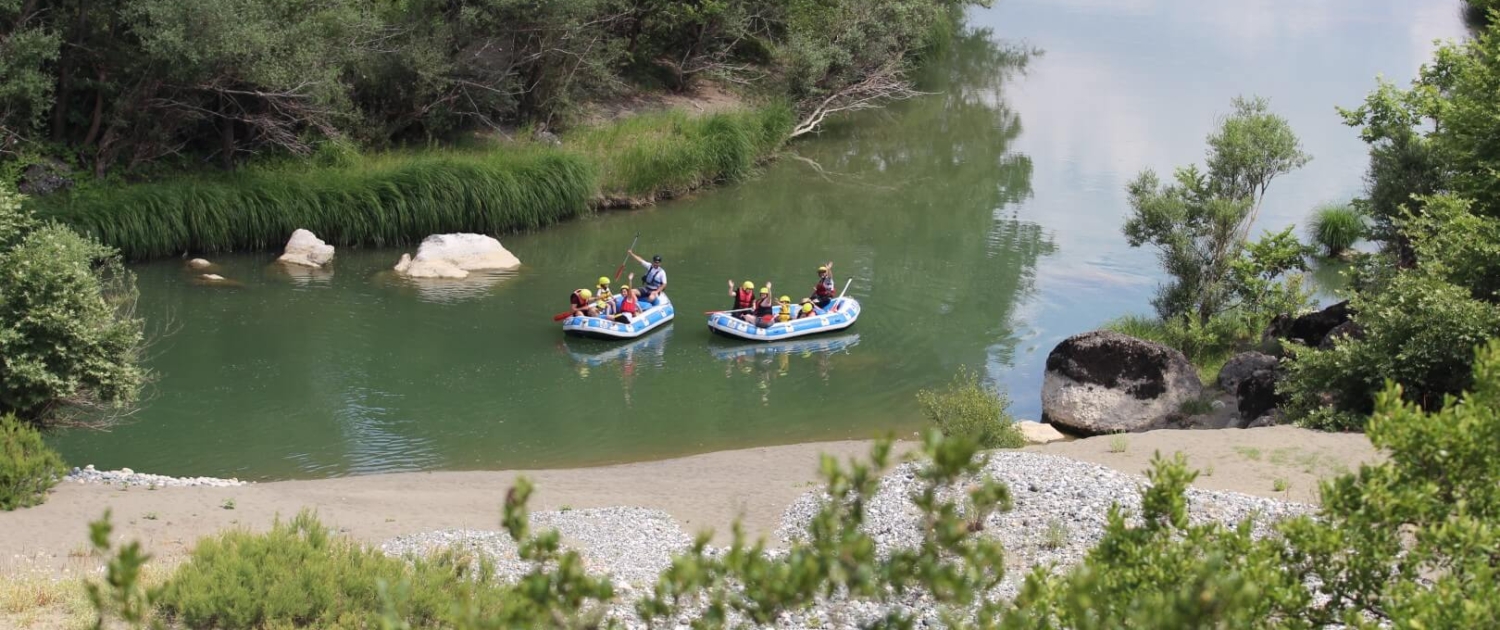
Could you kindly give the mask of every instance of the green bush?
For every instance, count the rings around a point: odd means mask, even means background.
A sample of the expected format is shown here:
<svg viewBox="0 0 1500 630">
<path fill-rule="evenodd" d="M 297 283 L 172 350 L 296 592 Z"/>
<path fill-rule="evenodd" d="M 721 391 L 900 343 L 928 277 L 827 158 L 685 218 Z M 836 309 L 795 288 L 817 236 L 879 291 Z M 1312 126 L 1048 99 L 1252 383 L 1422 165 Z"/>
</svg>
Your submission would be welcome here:
<svg viewBox="0 0 1500 630">
<path fill-rule="evenodd" d="M 53 219 L 119 249 L 132 260 L 182 254 L 280 248 L 295 229 L 305 228 L 334 245 L 391 246 L 416 241 L 433 233 L 468 232 L 499 234 L 538 227 L 587 213 L 595 172 L 585 158 L 555 150 L 527 148 L 484 152 L 430 152 L 363 157 L 353 166 L 259 168 L 224 175 L 186 177 L 154 183 L 90 189 L 43 199 L 38 216 Z M 357 158 L 345 152 L 326 157 L 330 164 Z"/>
<path fill-rule="evenodd" d="M 7 511 L 39 504 L 45 501 L 46 493 L 66 471 L 60 456 L 45 444 L 39 432 L 33 427 L 10 414 L 0 415 L 0 510 Z"/>
<path fill-rule="evenodd" d="M 1315 209 L 1308 223 L 1308 237 L 1323 250 L 1324 254 L 1330 257 L 1340 256 L 1357 242 L 1367 236 L 1368 229 L 1363 216 L 1354 208 L 1345 204 L 1329 204 Z"/>
<path fill-rule="evenodd" d="M 1475 214 L 1472 202 L 1447 195 L 1423 198 L 1425 209 L 1423 214 L 1409 217 L 1401 223 L 1402 230 L 1410 238 L 1413 251 L 1424 270 L 1438 275 L 1454 284 L 1468 289 L 1474 298 L 1491 302 L 1500 302 L 1500 219 Z"/>
<path fill-rule="evenodd" d="M 416 627 L 441 627 L 457 623 L 466 611 L 490 617 L 509 604 L 511 595 L 496 582 L 492 565 L 450 552 L 408 562 L 331 533 L 314 515 L 305 511 L 287 522 L 276 522 L 268 532 L 230 531 L 199 541 L 189 558 L 173 572 L 159 593 L 160 608 L 186 628 L 232 627 L 237 628 L 286 627 L 333 628 L 376 628 L 390 594 L 399 588 L 406 599 L 398 615 Z"/>
<path fill-rule="evenodd" d="M 138 364 L 144 324 L 132 312 L 136 295 L 133 276 L 123 268 L 114 250 L 83 237 L 62 226 L 46 224 L 15 237 L 15 227 L 33 224 L 23 210 L 18 215 L 6 202 L 6 192 L 0 188 L 0 229 L 12 230 L 12 236 L 0 235 L 0 413 L 13 413 L 30 422 L 105 422 L 115 412 L 134 402 L 147 375 Z M 75 412 L 106 412 L 89 417 Z"/>
<path fill-rule="evenodd" d="M 918 392 L 917 397 L 926 419 L 947 437 L 971 440 L 986 449 L 1005 448 L 1018 448 L 1025 445 L 1026 441 L 1015 421 L 1007 412 L 1008 401 L 1004 394 L 992 390 L 981 383 L 978 374 L 961 367 L 953 380 L 945 389 L 938 391 L 924 389 Z"/>
<path fill-rule="evenodd" d="M 1310 427 L 1334 430 L 1359 429 L 1372 410 L 1376 395 L 1388 380 L 1401 385 L 1405 396 L 1427 409 L 1436 409 L 1447 395 L 1457 395 L 1471 384 L 1472 349 L 1500 333 L 1500 306 L 1474 299 L 1468 290 L 1420 271 L 1400 273 L 1379 290 L 1363 293 L 1352 299 L 1353 321 L 1363 330 L 1363 338 L 1342 341 L 1329 350 L 1297 349 L 1278 388 L 1288 399 L 1283 409 L 1291 417 Z"/>
</svg>

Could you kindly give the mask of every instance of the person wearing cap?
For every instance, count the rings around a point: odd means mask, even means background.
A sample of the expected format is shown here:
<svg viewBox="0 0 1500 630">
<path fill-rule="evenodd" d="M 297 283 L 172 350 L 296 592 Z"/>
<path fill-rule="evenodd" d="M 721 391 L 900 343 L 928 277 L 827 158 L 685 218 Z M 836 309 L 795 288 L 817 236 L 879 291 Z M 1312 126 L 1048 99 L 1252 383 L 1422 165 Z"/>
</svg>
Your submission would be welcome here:
<svg viewBox="0 0 1500 630">
<path fill-rule="evenodd" d="M 836 286 L 831 271 L 833 263 L 830 261 L 818 268 L 819 279 L 811 298 L 819 308 L 827 308 L 828 306 L 836 296 Z"/>
<path fill-rule="evenodd" d="M 598 311 L 595 305 L 592 292 L 587 288 L 575 290 L 570 297 L 572 316 L 593 317 L 598 316 Z"/>
<path fill-rule="evenodd" d="M 751 281 L 745 281 L 737 290 L 732 279 L 728 281 L 729 291 L 729 295 L 734 298 L 734 305 L 732 310 L 743 311 L 753 308 L 755 300 L 755 284 Z"/>
<path fill-rule="evenodd" d="M 662 258 L 659 254 L 652 257 L 652 261 L 648 262 L 631 250 L 628 254 L 648 269 L 643 278 L 642 286 L 636 289 L 638 298 L 649 302 L 655 303 L 667 284 L 667 276 L 661 265 Z"/>
<path fill-rule="evenodd" d="M 636 316 L 641 312 L 635 292 L 631 290 L 630 284 L 633 280 L 633 273 L 627 279 L 627 283 L 621 287 L 621 291 L 618 312 L 613 317 L 614 321 L 627 324 L 631 323 Z"/>
<path fill-rule="evenodd" d="M 787 322 L 793 319 L 791 300 L 789 296 L 784 295 L 779 298 L 779 308 L 776 320 L 778 322 Z"/>
<path fill-rule="evenodd" d="M 811 298 L 802 298 L 797 314 L 795 318 L 800 319 L 815 316 L 815 311 Z"/>
</svg>

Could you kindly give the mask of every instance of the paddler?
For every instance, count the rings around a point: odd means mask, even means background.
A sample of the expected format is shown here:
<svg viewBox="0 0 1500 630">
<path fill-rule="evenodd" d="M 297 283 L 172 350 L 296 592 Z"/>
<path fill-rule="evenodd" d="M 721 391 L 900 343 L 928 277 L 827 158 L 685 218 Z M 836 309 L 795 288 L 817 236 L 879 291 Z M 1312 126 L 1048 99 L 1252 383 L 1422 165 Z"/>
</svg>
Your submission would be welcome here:
<svg viewBox="0 0 1500 630">
<path fill-rule="evenodd" d="M 793 319 L 791 300 L 789 296 L 784 295 L 779 298 L 779 308 L 776 320 L 778 322 L 787 322 Z"/>
<path fill-rule="evenodd" d="M 796 319 L 799 319 L 811 317 L 815 315 L 815 311 L 814 306 L 810 298 L 802 298 Z"/>
<path fill-rule="evenodd" d="M 587 288 L 575 290 L 572 294 L 570 300 L 572 316 L 593 317 L 597 316 L 598 312 L 594 302 L 592 292 Z"/>
<path fill-rule="evenodd" d="M 751 317 L 748 318 L 750 322 L 761 328 L 769 327 L 774 321 L 774 304 L 771 292 L 772 286 L 769 281 L 759 290 L 760 298 L 755 307 Z"/>
<path fill-rule="evenodd" d="M 635 292 L 631 290 L 630 284 L 633 279 L 633 274 L 631 274 L 626 284 L 622 286 L 620 302 L 618 312 L 614 317 L 615 322 L 629 324 L 641 312 Z"/>
<path fill-rule="evenodd" d="M 642 286 L 636 289 L 638 298 L 645 301 L 655 304 L 667 284 L 667 276 L 661 265 L 662 258 L 659 254 L 654 256 L 649 263 L 631 250 L 628 254 L 648 269 L 643 278 Z"/>
<path fill-rule="evenodd" d="M 734 298 L 734 303 L 733 310 L 740 311 L 750 310 L 754 307 L 755 299 L 755 284 L 751 281 L 745 280 L 737 290 L 732 279 L 728 281 L 729 291 L 729 295 Z"/>
<path fill-rule="evenodd" d="M 819 278 L 811 298 L 819 308 L 827 308 L 837 294 L 836 286 L 830 270 L 834 264 L 830 261 L 817 269 Z"/>
</svg>

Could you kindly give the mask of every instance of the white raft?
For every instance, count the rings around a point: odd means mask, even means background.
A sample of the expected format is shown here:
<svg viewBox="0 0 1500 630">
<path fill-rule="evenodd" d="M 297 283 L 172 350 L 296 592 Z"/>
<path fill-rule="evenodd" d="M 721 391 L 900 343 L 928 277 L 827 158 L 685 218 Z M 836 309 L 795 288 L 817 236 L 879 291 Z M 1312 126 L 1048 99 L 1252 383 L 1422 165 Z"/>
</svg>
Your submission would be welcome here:
<svg viewBox="0 0 1500 630">
<path fill-rule="evenodd" d="M 763 329 L 738 317 L 732 313 L 716 312 L 708 315 L 708 326 L 715 333 L 742 339 L 765 342 L 777 341 L 842 330 L 854 324 L 860 313 L 860 303 L 852 297 L 840 297 L 835 299 L 823 313 L 811 317 L 773 324 Z"/>
<path fill-rule="evenodd" d="M 563 320 L 563 330 L 568 334 L 605 339 L 630 339 L 642 336 L 668 323 L 674 318 L 675 312 L 670 300 L 666 295 L 662 294 L 655 305 L 647 307 L 628 324 L 601 317 L 590 317 L 572 316 Z M 643 301 L 641 306 L 648 306 Z"/>
</svg>

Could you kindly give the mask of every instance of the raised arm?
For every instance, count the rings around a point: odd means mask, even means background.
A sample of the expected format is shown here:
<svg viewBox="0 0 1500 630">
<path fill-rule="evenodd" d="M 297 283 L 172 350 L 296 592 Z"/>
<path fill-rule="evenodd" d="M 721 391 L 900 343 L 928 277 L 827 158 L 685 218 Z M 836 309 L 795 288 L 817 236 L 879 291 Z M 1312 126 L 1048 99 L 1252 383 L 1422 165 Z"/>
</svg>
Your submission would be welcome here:
<svg viewBox="0 0 1500 630">
<path fill-rule="evenodd" d="M 645 260 L 640 256 L 636 254 L 633 250 L 627 250 L 628 255 L 640 263 L 649 267 L 649 262 Z"/>
</svg>

